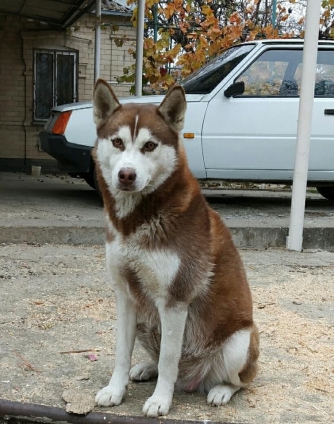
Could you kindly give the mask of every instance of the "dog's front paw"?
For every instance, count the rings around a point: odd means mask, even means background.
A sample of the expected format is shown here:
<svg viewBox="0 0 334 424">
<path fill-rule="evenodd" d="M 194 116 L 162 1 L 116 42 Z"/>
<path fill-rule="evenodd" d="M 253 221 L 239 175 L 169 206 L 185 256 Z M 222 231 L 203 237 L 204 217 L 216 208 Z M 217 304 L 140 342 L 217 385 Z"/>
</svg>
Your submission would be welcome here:
<svg viewBox="0 0 334 424">
<path fill-rule="evenodd" d="M 148 417 L 156 417 L 167 414 L 169 410 L 171 402 L 167 400 L 157 396 L 152 395 L 146 402 L 143 409 L 143 413 Z"/>
<path fill-rule="evenodd" d="M 207 398 L 207 403 L 212 405 L 213 406 L 218 406 L 227 404 L 230 400 L 232 396 L 238 389 L 235 389 L 230 386 L 226 385 L 218 385 L 214 387 L 210 390 L 210 391 Z"/>
<path fill-rule="evenodd" d="M 124 393 L 120 390 L 116 389 L 111 386 L 106 386 L 98 392 L 95 398 L 95 404 L 99 406 L 116 406 L 121 404 L 123 397 Z"/>
</svg>

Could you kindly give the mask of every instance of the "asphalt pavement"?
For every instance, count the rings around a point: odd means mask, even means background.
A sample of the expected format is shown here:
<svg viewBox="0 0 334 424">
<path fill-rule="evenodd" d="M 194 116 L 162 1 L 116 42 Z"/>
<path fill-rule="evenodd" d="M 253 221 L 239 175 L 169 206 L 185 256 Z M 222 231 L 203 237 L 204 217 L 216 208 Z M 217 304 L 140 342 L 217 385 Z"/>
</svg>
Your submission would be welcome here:
<svg viewBox="0 0 334 424">
<path fill-rule="evenodd" d="M 103 244 L 105 239 L 103 206 L 98 194 L 81 179 L 75 179 L 62 175 L 42 175 L 38 177 L 19 173 L 0 173 L 0 243 L 24 243 L 53 244 L 94 245 Z M 274 247 L 285 247 L 288 233 L 291 203 L 291 189 L 273 185 L 270 190 L 264 184 L 262 189 L 203 189 L 203 193 L 213 208 L 218 211 L 230 229 L 237 246 L 242 248 L 263 249 Z M 304 225 L 304 249 L 334 250 L 334 203 L 325 199 L 314 190 L 308 190 L 307 195 Z"/>
</svg>

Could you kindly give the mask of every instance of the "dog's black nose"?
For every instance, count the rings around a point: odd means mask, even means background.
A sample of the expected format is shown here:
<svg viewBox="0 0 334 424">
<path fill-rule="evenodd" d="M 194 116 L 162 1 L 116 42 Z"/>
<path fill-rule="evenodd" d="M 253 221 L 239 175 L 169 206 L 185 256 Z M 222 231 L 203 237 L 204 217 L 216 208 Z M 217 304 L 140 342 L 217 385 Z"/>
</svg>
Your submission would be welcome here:
<svg viewBox="0 0 334 424">
<path fill-rule="evenodd" d="M 130 168 L 123 168 L 119 171 L 118 176 L 118 178 L 119 180 L 122 184 L 127 186 L 133 183 L 136 179 L 136 174 L 134 170 Z"/>
</svg>

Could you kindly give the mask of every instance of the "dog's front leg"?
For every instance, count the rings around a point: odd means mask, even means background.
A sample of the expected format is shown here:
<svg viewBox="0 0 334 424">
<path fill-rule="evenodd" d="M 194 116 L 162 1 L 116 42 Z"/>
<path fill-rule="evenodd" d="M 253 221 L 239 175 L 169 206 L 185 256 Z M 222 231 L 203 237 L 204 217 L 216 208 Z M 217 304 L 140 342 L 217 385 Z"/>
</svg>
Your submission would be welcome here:
<svg viewBox="0 0 334 424">
<path fill-rule="evenodd" d="M 167 414 L 171 405 L 174 391 L 174 387 L 178 374 L 178 366 L 181 354 L 185 326 L 188 310 L 187 305 L 179 303 L 174 307 L 167 307 L 164 305 L 158 305 L 159 314 L 161 323 L 161 333 L 162 331 L 160 353 L 158 367 L 158 381 L 154 393 L 146 402 L 143 409 L 143 413 L 150 417 L 154 417 Z"/>
<path fill-rule="evenodd" d="M 100 406 L 113 406 L 121 404 L 129 379 L 129 372 L 131 364 L 131 358 L 135 340 L 136 322 L 136 312 L 133 304 L 125 291 L 118 289 L 115 290 L 116 300 L 117 322 L 116 345 L 115 367 L 111 378 L 109 384 L 97 393 L 95 400 L 96 404 Z"/>
</svg>

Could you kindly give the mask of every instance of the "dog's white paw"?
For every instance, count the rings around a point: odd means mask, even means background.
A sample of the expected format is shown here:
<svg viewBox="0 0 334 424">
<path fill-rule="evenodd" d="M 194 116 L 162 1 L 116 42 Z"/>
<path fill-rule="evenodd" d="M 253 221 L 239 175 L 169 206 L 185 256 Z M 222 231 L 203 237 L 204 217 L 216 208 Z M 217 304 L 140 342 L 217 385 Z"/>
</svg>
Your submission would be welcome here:
<svg viewBox="0 0 334 424">
<path fill-rule="evenodd" d="M 98 392 L 95 398 L 95 404 L 99 406 L 116 406 L 121 404 L 123 396 L 124 393 L 120 390 L 114 388 L 110 386 L 106 386 Z"/>
<path fill-rule="evenodd" d="M 130 371 L 130 372 L 129 376 L 131 381 L 146 381 L 157 376 L 158 375 L 158 371 L 157 364 L 152 362 L 148 363 L 144 363 L 135 365 Z"/>
<path fill-rule="evenodd" d="M 143 413 L 148 417 L 156 417 L 160 416 L 165 415 L 168 413 L 170 406 L 171 402 L 167 400 L 157 396 L 152 395 L 146 402 L 143 409 Z"/>
<path fill-rule="evenodd" d="M 218 406 L 227 404 L 230 400 L 232 396 L 239 388 L 237 388 L 227 385 L 217 385 L 211 389 L 207 397 L 207 403 L 212 405 L 213 406 Z"/>
</svg>

